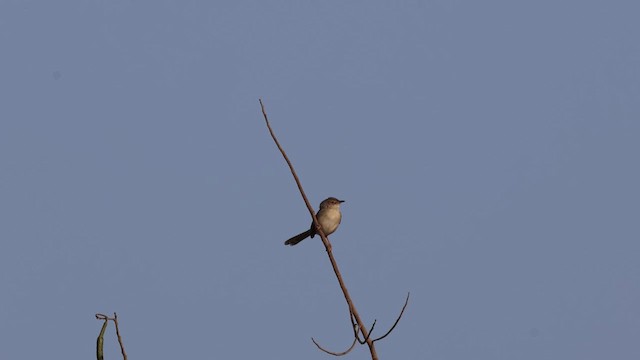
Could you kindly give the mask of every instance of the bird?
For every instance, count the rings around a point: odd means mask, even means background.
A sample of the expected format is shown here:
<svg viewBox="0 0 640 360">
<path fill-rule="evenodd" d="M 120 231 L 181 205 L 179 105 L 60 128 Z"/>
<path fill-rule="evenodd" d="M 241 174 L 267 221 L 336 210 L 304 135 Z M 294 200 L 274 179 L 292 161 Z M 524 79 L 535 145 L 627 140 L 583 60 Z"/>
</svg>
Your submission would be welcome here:
<svg viewBox="0 0 640 360">
<path fill-rule="evenodd" d="M 316 217 L 325 235 L 329 235 L 335 232 L 340 224 L 342 216 L 340 209 L 340 204 L 344 202 L 344 200 L 339 200 L 334 197 L 329 197 L 320 203 L 319 210 L 316 214 Z M 312 238 L 317 234 L 316 227 L 312 221 L 310 229 L 292 237 L 283 244 L 292 246 L 297 244 L 308 237 Z"/>
</svg>

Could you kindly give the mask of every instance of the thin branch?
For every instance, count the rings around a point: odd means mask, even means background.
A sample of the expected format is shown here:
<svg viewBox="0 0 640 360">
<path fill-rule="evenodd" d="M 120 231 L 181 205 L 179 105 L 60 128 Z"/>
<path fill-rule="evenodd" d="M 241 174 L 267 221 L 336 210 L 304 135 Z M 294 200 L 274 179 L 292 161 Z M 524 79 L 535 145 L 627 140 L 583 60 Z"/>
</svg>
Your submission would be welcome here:
<svg viewBox="0 0 640 360">
<path fill-rule="evenodd" d="M 266 124 L 273 139 L 288 165 L 312 218 L 324 245 L 331 264 L 349 308 L 350 313 L 353 314 L 360 329 L 365 338 L 368 338 L 368 332 L 354 305 L 344 282 L 332 253 L 332 247 L 327 237 L 324 233 L 315 215 L 315 211 L 310 204 L 305 194 L 299 179 L 291 162 L 276 137 L 270 125 L 262 99 L 259 99 L 262 111 Z M 372 360 L 376 360 L 378 359 L 374 343 L 370 338 L 367 342 L 370 352 Z"/>
<path fill-rule="evenodd" d="M 320 236 L 324 245 L 331 264 L 348 306 L 351 317 L 352 324 L 357 327 L 364 337 L 363 342 L 366 342 L 373 360 L 378 360 L 374 342 L 370 337 L 370 333 L 366 328 L 350 296 L 347 288 L 343 280 L 332 252 L 332 247 L 326 235 L 323 231 L 316 217 L 316 214 L 307 197 L 304 191 L 300 181 L 291 162 L 277 139 L 273 130 L 270 125 L 268 118 L 262 99 L 259 100 L 262 112 L 267 127 L 273 140 L 286 161 L 315 225 L 317 232 Z M 356 329 L 354 343 L 359 340 L 358 332 Z M 322 350 L 331 354 L 335 354 L 322 349 L 312 338 L 313 342 Z M 381 338 L 387 336 L 400 319 L 398 319 L 390 331 Z M 352 322 L 355 318 L 355 324 Z"/>
<path fill-rule="evenodd" d="M 376 342 L 383 339 L 389 335 L 394 329 L 398 323 L 402 316 L 408 304 L 410 293 L 408 293 L 405 303 L 399 315 L 391 328 L 384 335 L 373 340 L 373 342 Z"/>
<path fill-rule="evenodd" d="M 361 343 L 362 344 L 366 343 L 369 339 L 371 334 L 374 329 L 377 322 L 377 318 L 373 323 L 371 329 L 370 327 L 369 332 L 366 337 Z M 358 340 L 359 342 L 359 337 Z"/>
<path fill-rule="evenodd" d="M 113 320 L 115 324 L 116 332 L 118 340 L 121 350 L 122 355 L 124 360 L 127 360 L 127 356 L 123 343 L 119 330 L 118 318 L 116 313 L 114 311 L 114 316 Z"/>
<path fill-rule="evenodd" d="M 315 214 L 315 212 L 305 193 L 300 181 L 293 167 L 293 166 L 286 153 L 280 144 L 275 135 L 275 134 L 270 125 L 262 99 L 258 99 L 261 106 L 262 113 L 271 136 L 279 150 L 283 156 L 293 176 L 297 186 L 302 196 L 306 206 L 308 210 L 311 214 L 312 218 L 317 230 L 321 233 L 321 237 L 324 235 Z"/>
<path fill-rule="evenodd" d="M 354 347 L 356 343 L 356 342 L 355 338 L 351 345 L 348 349 L 342 352 L 332 352 L 321 347 L 312 336 L 312 342 L 322 351 L 328 354 L 335 356 L 341 356 L 345 355 L 351 351 Z"/>
</svg>

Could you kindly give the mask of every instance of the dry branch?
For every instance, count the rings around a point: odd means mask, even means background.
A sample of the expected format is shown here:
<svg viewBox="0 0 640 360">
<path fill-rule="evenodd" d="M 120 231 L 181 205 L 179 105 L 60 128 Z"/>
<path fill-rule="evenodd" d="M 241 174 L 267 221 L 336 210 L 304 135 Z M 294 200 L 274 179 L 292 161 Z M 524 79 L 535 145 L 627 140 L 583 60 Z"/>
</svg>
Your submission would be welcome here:
<svg viewBox="0 0 640 360">
<path fill-rule="evenodd" d="M 262 99 L 259 99 L 259 101 L 265 122 L 271 136 L 286 162 L 288 166 L 315 225 L 317 232 L 320 236 L 324 245 L 331 264 L 348 306 L 352 323 L 355 318 L 354 328 L 356 328 L 354 336 L 354 342 L 350 348 L 344 352 L 339 353 L 335 352 L 331 352 L 322 348 L 312 337 L 312 340 L 319 349 L 331 355 L 340 356 L 349 352 L 355 344 L 356 340 L 363 344 L 366 343 L 370 351 L 371 356 L 373 360 L 378 360 L 374 342 L 385 337 L 395 328 L 407 305 L 408 301 L 408 297 L 398 319 L 389 331 L 384 335 L 374 341 L 371 339 L 370 334 L 360 316 L 350 296 L 332 252 L 332 246 L 322 229 L 316 217 L 316 213 L 310 203 L 306 195 L 293 166 L 286 153 L 280 144 L 270 124 Z M 358 329 L 364 337 L 364 340 L 360 341 L 358 334 Z M 371 329 L 375 326 L 375 321 Z"/>
<path fill-rule="evenodd" d="M 98 313 L 95 315 L 96 319 L 105 321 L 102 328 L 100 335 L 98 338 L 98 343 L 97 356 L 98 360 L 102 360 L 102 348 L 104 332 L 108 321 L 113 321 L 115 325 L 117 338 L 121 351 L 124 360 L 128 359 L 119 330 L 119 326 L 117 314 L 114 312 L 114 317 L 109 317 L 106 315 Z"/>
</svg>

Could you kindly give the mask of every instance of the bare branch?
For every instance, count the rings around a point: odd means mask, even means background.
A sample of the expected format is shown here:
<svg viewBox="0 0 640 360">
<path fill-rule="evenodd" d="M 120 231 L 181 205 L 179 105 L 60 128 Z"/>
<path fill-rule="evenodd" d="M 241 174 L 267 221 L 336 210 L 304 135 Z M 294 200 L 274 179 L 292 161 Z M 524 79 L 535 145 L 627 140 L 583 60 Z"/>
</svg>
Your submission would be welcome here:
<svg viewBox="0 0 640 360">
<path fill-rule="evenodd" d="M 368 338 L 368 333 L 352 301 L 332 253 L 332 247 L 327 237 L 324 233 L 316 217 L 315 212 L 308 200 L 305 194 L 299 179 L 291 162 L 276 137 L 270 125 L 263 102 L 259 99 L 262 111 L 266 124 L 273 139 L 288 165 L 300 192 L 303 198 L 324 245 L 331 264 L 340 286 L 348 306 L 350 312 L 354 317 L 361 331 L 365 338 Z M 374 343 L 370 338 L 367 342 L 372 359 L 376 360 L 378 359 Z"/>
<path fill-rule="evenodd" d="M 354 347 L 356 343 L 356 342 L 355 338 L 351 345 L 348 349 L 342 352 L 332 352 L 323 348 L 317 343 L 313 337 L 312 338 L 312 342 L 322 351 L 328 354 L 335 356 L 341 356 L 345 355 L 351 351 Z"/>
<path fill-rule="evenodd" d="M 127 356 L 119 330 L 118 318 L 116 313 L 114 311 L 114 316 L 113 320 L 115 324 L 116 332 L 121 351 L 122 355 L 124 360 L 127 360 Z"/>
<path fill-rule="evenodd" d="M 261 106 L 262 113 L 271 136 L 279 150 L 283 156 L 293 176 L 297 186 L 302 196 L 306 206 L 308 210 L 311 214 L 313 221 L 316 227 L 323 236 L 324 234 L 315 215 L 315 212 L 306 195 L 299 179 L 289 158 L 277 139 L 270 125 L 262 99 L 258 99 Z"/>
<path fill-rule="evenodd" d="M 123 344 L 122 338 L 119 331 L 119 326 L 117 314 L 114 311 L 114 316 L 112 317 L 99 313 L 95 314 L 96 319 L 105 321 L 105 325 L 103 325 L 103 332 L 106 327 L 106 323 L 110 320 L 114 322 L 116 330 L 116 333 L 119 344 L 123 358 L 125 360 L 128 358 Z M 99 340 L 100 342 L 100 337 Z"/>
<path fill-rule="evenodd" d="M 378 359 L 374 343 L 375 341 L 370 338 L 370 332 L 366 328 L 350 296 L 347 288 L 344 282 L 332 252 L 332 247 L 326 235 L 319 224 L 314 210 L 306 196 L 300 181 L 291 162 L 277 139 L 273 130 L 270 125 L 268 118 L 262 99 L 259 99 L 259 101 L 264 119 L 271 136 L 286 162 L 292 174 L 303 199 L 312 218 L 317 231 L 320 236 L 339 284 L 342 291 L 350 313 L 350 317 L 354 330 L 354 345 L 356 340 L 363 344 L 366 343 L 370 351 L 371 357 L 374 360 Z M 408 301 L 408 297 L 405 306 L 396 322 L 387 334 L 378 339 L 379 340 L 387 336 L 397 324 Z M 312 340 L 319 349 L 333 355 L 340 354 L 331 352 L 324 349 L 318 345 L 312 337 Z M 364 340 L 360 340 L 358 332 L 363 334 Z M 374 320 L 371 330 L 372 331 L 376 323 Z M 352 346 L 346 353 L 351 350 Z"/>
<path fill-rule="evenodd" d="M 408 304 L 410 293 L 408 293 L 405 303 L 399 315 L 391 328 L 382 336 L 373 340 L 373 342 L 376 342 L 383 339 L 389 335 L 394 329 L 398 323 L 402 316 Z"/>
</svg>

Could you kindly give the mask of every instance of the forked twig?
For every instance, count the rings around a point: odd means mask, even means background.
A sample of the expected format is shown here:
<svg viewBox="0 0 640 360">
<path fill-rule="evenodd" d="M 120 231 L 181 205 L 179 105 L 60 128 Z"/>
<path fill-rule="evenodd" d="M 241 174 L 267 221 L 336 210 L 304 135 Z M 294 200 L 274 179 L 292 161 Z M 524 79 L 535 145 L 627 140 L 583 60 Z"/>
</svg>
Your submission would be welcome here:
<svg viewBox="0 0 640 360">
<path fill-rule="evenodd" d="M 374 319 L 372 326 L 369 330 L 367 335 L 364 340 L 361 340 L 359 334 L 359 329 L 358 325 L 354 322 L 354 318 L 352 314 L 351 314 L 350 318 L 354 332 L 354 337 L 359 343 L 363 345 L 367 342 L 371 335 L 374 329 L 378 319 Z"/>
<path fill-rule="evenodd" d="M 125 360 L 129 359 L 128 358 L 124 347 L 122 338 L 119 331 L 119 326 L 117 314 L 114 311 L 114 316 L 112 317 L 108 317 L 107 315 L 101 314 L 99 313 L 95 314 L 96 319 L 100 320 L 104 320 L 105 322 L 110 320 L 114 322 L 116 330 L 116 334 L 123 358 Z"/>
<path fill-rule="evenodd" d="M 368 334 L 366 335 L 365 339 L 360 342 L 359 337 L 357 337 L 358 341 L 362 344 L 365 344 L 369 339 L 374 329 L 377 322 L 377 319 L 375 319 L 370 329 L 369 330 Z"/>
</svg>

